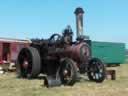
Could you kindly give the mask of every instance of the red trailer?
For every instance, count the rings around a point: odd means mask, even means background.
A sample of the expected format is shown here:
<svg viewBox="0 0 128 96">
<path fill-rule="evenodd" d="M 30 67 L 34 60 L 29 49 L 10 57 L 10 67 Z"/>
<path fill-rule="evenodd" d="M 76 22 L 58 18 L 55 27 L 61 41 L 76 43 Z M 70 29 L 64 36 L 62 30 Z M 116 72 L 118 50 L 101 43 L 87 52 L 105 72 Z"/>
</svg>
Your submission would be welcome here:
<svg viewBox="0 0 128 96">
<path fill-rule="evenodd" d="M 0 38 L 0 64 L 6 63 L 10 63 L 16 60 L 18 53 L 20 50 L 21 49 L 24 47 L 30 46 L 28 45 L 32 42 L 29 40 L 24 40 L 18 39 L 4 38 Z"/>
</svg>

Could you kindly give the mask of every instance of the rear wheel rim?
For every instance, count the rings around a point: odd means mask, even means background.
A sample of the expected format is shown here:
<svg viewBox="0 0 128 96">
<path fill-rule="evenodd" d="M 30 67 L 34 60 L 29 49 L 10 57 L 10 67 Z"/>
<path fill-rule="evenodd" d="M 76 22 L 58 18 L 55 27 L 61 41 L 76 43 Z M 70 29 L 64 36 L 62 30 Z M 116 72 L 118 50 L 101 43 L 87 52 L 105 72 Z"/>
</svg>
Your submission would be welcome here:
<svg viewBox="0 0 128 96">
<path fill-rule="evenodd" d="M 20 65 L 21 70 L 21 74 L 26 77 L 29 77 L 32 71 L 32 56 L 29 50 L 25 49 L 22 51 L 21 51 L 20 55 L 19 53 L 18 61 Z"/>
</svg>

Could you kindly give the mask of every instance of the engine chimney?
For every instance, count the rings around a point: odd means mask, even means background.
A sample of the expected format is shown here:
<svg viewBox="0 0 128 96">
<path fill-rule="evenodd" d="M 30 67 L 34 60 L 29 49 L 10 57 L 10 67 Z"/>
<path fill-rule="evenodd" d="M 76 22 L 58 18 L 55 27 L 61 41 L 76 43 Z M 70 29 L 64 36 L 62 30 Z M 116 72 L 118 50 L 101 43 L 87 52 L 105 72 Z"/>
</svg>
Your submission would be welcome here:
<svg viewBox="0 0 128 96">
<path fill-rule="evenodd" d="M 74 12 L 76 16 L 76 26 L 77 34 L 77 38 L 79 38 L 83 37 L 83 16 L 84 12 L 82 8 L 78 7 L 79 8 L 76 8 L 75 12 Z"/>
</svg>

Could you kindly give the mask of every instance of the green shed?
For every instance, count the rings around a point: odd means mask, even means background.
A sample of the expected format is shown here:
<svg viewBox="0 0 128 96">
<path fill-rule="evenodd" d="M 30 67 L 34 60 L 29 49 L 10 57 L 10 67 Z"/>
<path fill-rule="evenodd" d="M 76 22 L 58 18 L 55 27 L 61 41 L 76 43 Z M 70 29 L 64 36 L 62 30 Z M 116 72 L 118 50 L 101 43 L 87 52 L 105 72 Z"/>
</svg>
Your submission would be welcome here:
<svg viewBox="0 0 128 96">
<path fill-rule="evenodd" d="M 90 44 L 92 52 L 92 57 L 97 57 L 101 59 L 107 64 L 121 64 L 125 63 L 126 58 L 126 54 L 125 43 L 121 43 L 109 42 L 105 42 L 91 41 Z"/>
</svg>

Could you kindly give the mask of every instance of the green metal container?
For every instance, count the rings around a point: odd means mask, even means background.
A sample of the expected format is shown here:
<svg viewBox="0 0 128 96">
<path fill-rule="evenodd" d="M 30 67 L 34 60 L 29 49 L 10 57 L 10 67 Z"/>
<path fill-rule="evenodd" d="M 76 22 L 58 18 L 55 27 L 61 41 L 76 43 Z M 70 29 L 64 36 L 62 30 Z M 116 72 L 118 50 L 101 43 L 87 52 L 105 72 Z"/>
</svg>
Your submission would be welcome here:
<svg viewBox="0 0 128 96">
<path fill-rule="evenodd" d="M 126 57 L 124 56 L 126 56 L 126 52 L 125 45 L 124 43 L 119 43 L 109 42 L 105 42 L 91 41 L 91 44 L 90 44 L 92 52 L 92 57 L 97 57 L 101 59 L 107 64 L 123 64 L 125 61 Z"/>
</svg>

